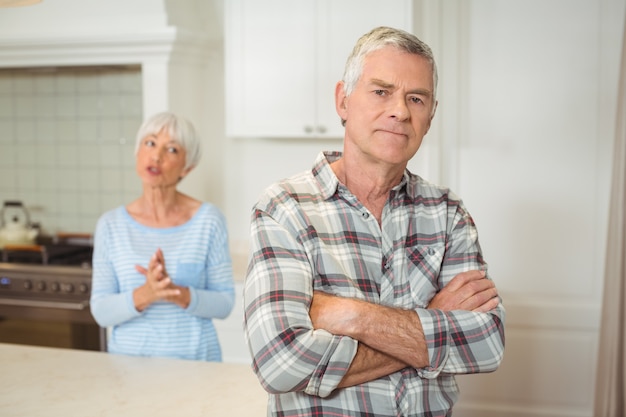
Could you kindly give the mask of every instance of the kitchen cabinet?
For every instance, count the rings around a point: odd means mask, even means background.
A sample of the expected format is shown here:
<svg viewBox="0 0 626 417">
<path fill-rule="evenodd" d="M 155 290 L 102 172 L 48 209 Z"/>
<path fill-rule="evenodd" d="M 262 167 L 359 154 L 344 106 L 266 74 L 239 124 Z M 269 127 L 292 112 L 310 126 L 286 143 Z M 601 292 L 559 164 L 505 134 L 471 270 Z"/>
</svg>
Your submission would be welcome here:
<svg viewBox="0 0 626 417">
<path fill-rule="evenodd" d="M 228 137 L 312 138 L 343 138 L 343 129 L 334 107 L 334 90 L 336 82 L 342 78 L 345 62 L 358 38 L 376 26 L 391 26 L 412 31 L 413 11 L 411 0 L 343 0 L 339 1 L 327 0 L 229 0 L 225 5 L 226 130 Z"/>
</svg>

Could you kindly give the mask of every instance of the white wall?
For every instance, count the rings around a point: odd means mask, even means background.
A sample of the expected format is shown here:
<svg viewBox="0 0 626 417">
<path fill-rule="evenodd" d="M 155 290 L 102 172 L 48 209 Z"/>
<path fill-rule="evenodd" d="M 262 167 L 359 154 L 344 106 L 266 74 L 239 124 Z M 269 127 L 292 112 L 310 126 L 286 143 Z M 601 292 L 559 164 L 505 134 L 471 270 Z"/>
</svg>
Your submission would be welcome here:
<svg viewBox="0 0 626 417">
<path fill-rule="evenodd" d="M 469 1 L 424 2 L 424 38 L 434 45 L 441 71 L 441 96 L 435 140 L 441 143 L 441 179 L 463 197 L 478 226 L 484 253 L 507 307 L 507 345 L 503 366 L 494 374 L 459 377 L 462 394 L 455 416 L 571 417 L 592 415 L 598 328 L 602 295 L 605 245 L 618 66 L 624 15 L 624 0 L 533 0 L 517 1 L 477 0 Z"/>
</svg>

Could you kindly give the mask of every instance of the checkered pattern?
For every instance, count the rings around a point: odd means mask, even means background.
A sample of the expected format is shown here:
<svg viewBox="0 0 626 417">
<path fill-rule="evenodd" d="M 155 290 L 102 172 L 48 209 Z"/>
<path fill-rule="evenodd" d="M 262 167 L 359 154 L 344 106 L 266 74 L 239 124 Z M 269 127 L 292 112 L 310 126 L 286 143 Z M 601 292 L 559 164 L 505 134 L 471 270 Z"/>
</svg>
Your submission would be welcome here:
<svg viewBox="0 0 626 417">
<path fill-rule="evenodd" d="M 268 415 L 285 416 L 430 416 L 449 416 L 459 392 L 453 375 L 493 371 L 501 361 L 504 348 L 504 309 L 502 305 L 488 314 L 463 311 L 448 312 L 425 309 L 432 297 L 458 273 L 474 269 L 488 269 L 482 257 L 475 225 L 459 199 L 446 189 L 432 185 L 407 171 L 401 183 L 392 190 L 379 225 L 375 218 L 337 179 L 329 165 L 340 153 L 320 153 L 312 169 L 268 188 L 253 210 L 251 229 L 251 258 L 245 285 L 245 334 L 253 359 L 253 368 L 269 395 Z M 416 311 L 420 317 L 428 345 L 430 366 L 422 369 L 407 368 L 383 378 L 345 389 L 336 389 L 356 353 L 357 341 L 345 336 L 335 336 L 323 330 L 314 330 L 308 312 L 314 289 L 374 303 Z"/>
</svg>

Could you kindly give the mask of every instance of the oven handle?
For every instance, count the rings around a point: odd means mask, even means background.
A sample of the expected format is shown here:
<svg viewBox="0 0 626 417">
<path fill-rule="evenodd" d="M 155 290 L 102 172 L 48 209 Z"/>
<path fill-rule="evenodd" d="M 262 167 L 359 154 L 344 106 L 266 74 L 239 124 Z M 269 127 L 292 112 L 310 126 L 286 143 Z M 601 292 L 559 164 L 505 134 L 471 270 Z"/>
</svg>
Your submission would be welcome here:
<svg viewBox="0 0 626 417">
<path fill-rule="evenodd" d="M 57 308 L 80 311 L 85 310 L 89 305 L 89 301 L 82 301 L 77 303 L 63 302 L 44 301 L 36 300 L 27 300 L 4 298 L 0 298 L 0 305 L 7 305 L 27 307 L 52 308 Z"/>
</svg>

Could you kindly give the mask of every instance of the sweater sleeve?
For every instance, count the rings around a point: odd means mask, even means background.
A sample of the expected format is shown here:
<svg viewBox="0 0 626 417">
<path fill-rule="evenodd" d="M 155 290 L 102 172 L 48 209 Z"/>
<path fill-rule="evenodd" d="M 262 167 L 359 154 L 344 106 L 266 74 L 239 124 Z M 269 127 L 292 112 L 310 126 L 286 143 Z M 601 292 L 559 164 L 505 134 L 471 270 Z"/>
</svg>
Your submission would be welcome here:
<svg viewBox="0 0 626 417">
<path fill-rule="evenodd" d="M 90 300 L 91 313 L 98 324 L 102 327 L 112 326 L 125 322 L 141 315 L 134 305 L 132 291 L 120 292 L 117 277 L 108 250 L 112 239 L 111 230 L 107 221 L 107 216 L 103 216 L 98 221 L 94 237 L 94 250 L 92 264 L 92 284 Z"/>
<path fill-rule="evenodd" d="M 207 250 L 206 265 L 206 286 L 202 288 L 190 287 L 191 301 L 187 309 L 187 313 L 204 318 L 226 318 L 231 312 L 234 306 L 235 298 L 232 265 L 229 248 L 227 229 L 225 219 L 221 214 L 216 212 L 210 231 L 211 237 Z"/>
</svg>

